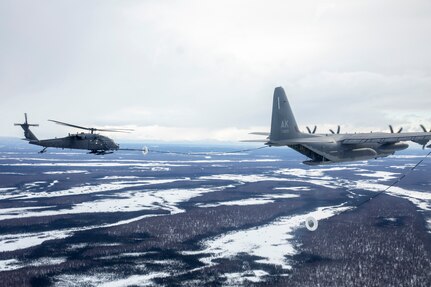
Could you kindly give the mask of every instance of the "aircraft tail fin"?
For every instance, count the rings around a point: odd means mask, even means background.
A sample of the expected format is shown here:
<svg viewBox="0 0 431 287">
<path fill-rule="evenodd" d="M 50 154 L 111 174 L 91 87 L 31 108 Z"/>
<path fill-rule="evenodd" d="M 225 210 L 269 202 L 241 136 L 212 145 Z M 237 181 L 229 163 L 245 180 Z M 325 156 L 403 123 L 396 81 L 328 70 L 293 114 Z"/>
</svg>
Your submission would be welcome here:
<svg viewBox="0 0 431 287">
<path fill-rule="evenodd" d="M 39 141 L 37 138 L 30 129 L 29 127 L 32 126 L 40 126 L 37 124 L 29 124 L 27 118 L 27 113 L 24 113 L 25 118 L 25 122 L 22 124 L 15 123 L 15 126 L 21 126 L 24 131 L 25 140 L 32 141 Z"/>
<path fill-rule="evenodd" d="M 271 129 L 269 137 L 270 142 L 275 142 L 285 140 L 298 138 L 301 134 L 299 130 L 294 116 L 287 98 L 284 90 L 281 86 L 274 89 L 273 104 L 271 125 Z"/>
</svg>

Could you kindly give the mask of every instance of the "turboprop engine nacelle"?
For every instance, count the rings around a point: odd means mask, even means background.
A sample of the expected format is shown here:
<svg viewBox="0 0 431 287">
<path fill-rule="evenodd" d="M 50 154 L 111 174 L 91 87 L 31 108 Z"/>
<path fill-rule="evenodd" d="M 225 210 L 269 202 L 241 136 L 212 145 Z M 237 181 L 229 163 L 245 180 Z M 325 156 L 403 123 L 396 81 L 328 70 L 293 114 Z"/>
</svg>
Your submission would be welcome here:
<svg viewBox="0 0 431 287">
<path fill-rule="evenodd" d="M 406 149 L 410 146 L 409 145 L 405 143 L 393 143 L 389 144 L 385 144 L 379 147 L 379 150 L 383 152 L 394 152 Z"/>
<path fill-rule="evenodd" d="M 377 156 L 377 152 L 374 149 L 370 148 L 357 148 L 345 153 L 346 158 L 347 157 L 356 158 L 372 158 L 376 156 Z"/>
</svg>

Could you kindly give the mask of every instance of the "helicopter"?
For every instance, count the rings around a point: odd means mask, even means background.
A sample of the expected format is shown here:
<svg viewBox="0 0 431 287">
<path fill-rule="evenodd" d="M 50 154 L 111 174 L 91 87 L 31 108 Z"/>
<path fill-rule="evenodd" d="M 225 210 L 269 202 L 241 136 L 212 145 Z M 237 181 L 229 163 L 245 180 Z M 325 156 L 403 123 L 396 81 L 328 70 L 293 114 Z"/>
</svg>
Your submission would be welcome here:
<svg viewBox="0 0 431 287">
<path fill-rule="evenodd" d="M 148 153 L 148 149 L 146 146 L 142 149 L 121 149 L 119 145 L 110 138 L 96 133 L 97 131 L 104 132 L 122 132 L 126 133 L 134 130 L 128 129 L 110 129 L 90 128 L 66 123 L 54 120 L 48 120 L 57 124 L 76 128 L 90 131 L 90 133 L 85 133 L 83 132 L 74 134 L 70 134 L 66 137 L 50 139 L 39 140 L 30 129 L 30 127 L 36 127 L 40 125 L 36 124 L 28 124 L 27 113 L 24 113 L 25 118 L 25 122 L 21 124 L 16 123 L 15 126 L 21 126 L 24 131 L 25 138 L 22 140 L 27 140 L 31 144 L 41 146 L 44 148 L 38 153 L 45 153 L 48 147 L 49 148 L 74 149 L 89 150 L 89 154 L 101 155 L 110 154 L 116 151 L 124 150 L 131 151 L 141 151 L 144 155 Z"/>
</svg>

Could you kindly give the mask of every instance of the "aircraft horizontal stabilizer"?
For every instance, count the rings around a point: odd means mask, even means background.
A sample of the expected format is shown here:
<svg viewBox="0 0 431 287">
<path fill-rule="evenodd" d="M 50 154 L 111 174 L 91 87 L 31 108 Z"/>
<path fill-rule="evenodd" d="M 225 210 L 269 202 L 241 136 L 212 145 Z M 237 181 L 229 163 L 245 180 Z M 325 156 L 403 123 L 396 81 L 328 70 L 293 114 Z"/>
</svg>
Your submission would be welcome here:
<svg viewBox="0 0 431 287">
<path fill-rule="evenodd" d="M 248 134 L 255 135 L 259 135 L 268 136 L 271 134 L 268 132 L 252 132 Z"/>
<path fill-rule="evenodd" d="M 242 140 L 239 142 L 252 142 L 261 143 L 265 143 L 269 141 L 266 139 L 256 139 L 254 140 Z"/>
<path fill-rule="evenodd" d="M 336 141 L 331 137 L 311 137 L 307 138 L 297 138 L 284 140 L 274 141 L 270 141 L 266 139 L 246 140 L 241 140 L 241 142 L 260 142 L 267 143 L 273 145 L 293 145 L 302 144 L 323 143 L 333 143 Z"/>
</svg>

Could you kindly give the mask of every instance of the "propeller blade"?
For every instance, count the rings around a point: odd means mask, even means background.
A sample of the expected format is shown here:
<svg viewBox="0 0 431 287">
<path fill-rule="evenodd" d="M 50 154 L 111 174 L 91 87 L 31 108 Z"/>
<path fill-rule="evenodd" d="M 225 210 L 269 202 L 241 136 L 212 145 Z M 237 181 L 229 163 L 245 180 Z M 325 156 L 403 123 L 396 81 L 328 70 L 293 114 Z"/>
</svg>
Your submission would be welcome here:
<svg viewBox="0 0 431 287">
<path fill-rule="evenodd" d="M 428 132 L 426 128 L 425 129 L 425 125 L 424 127 L 422 124 L 420 125 L 424 132 Z M 429 132 L 431 133 L 431 128 Z"/>
<path fill-rule="evenodd" d="M 395 132 L 392 125 L 389 125 L 389 128 L 391 133 L 395 133 Z M 400 127 L 396 133 L 401 133 L 403 129 L 403 127 Z"/>
<path fill-rule="evenodd" d="M 339 124 L 337 127 L 336 133 L 334 130 L 330 129 L 328 130 L 333 134 L 339 134 L 341 130 L 341 128 Z"/>
<path fill-rule="evenodd" d="M 310 133 L 311 135 L 312 132 L 308 126 L 306 126 L 306 128 L 309 134 Z"/>
<path fill-rule="evenodd" d="M 313 130 L 312 133 L 312 134 L 316 134 L 315 133 L 317 129 L 317 126 L 315 125 Z"/>
</svg>

